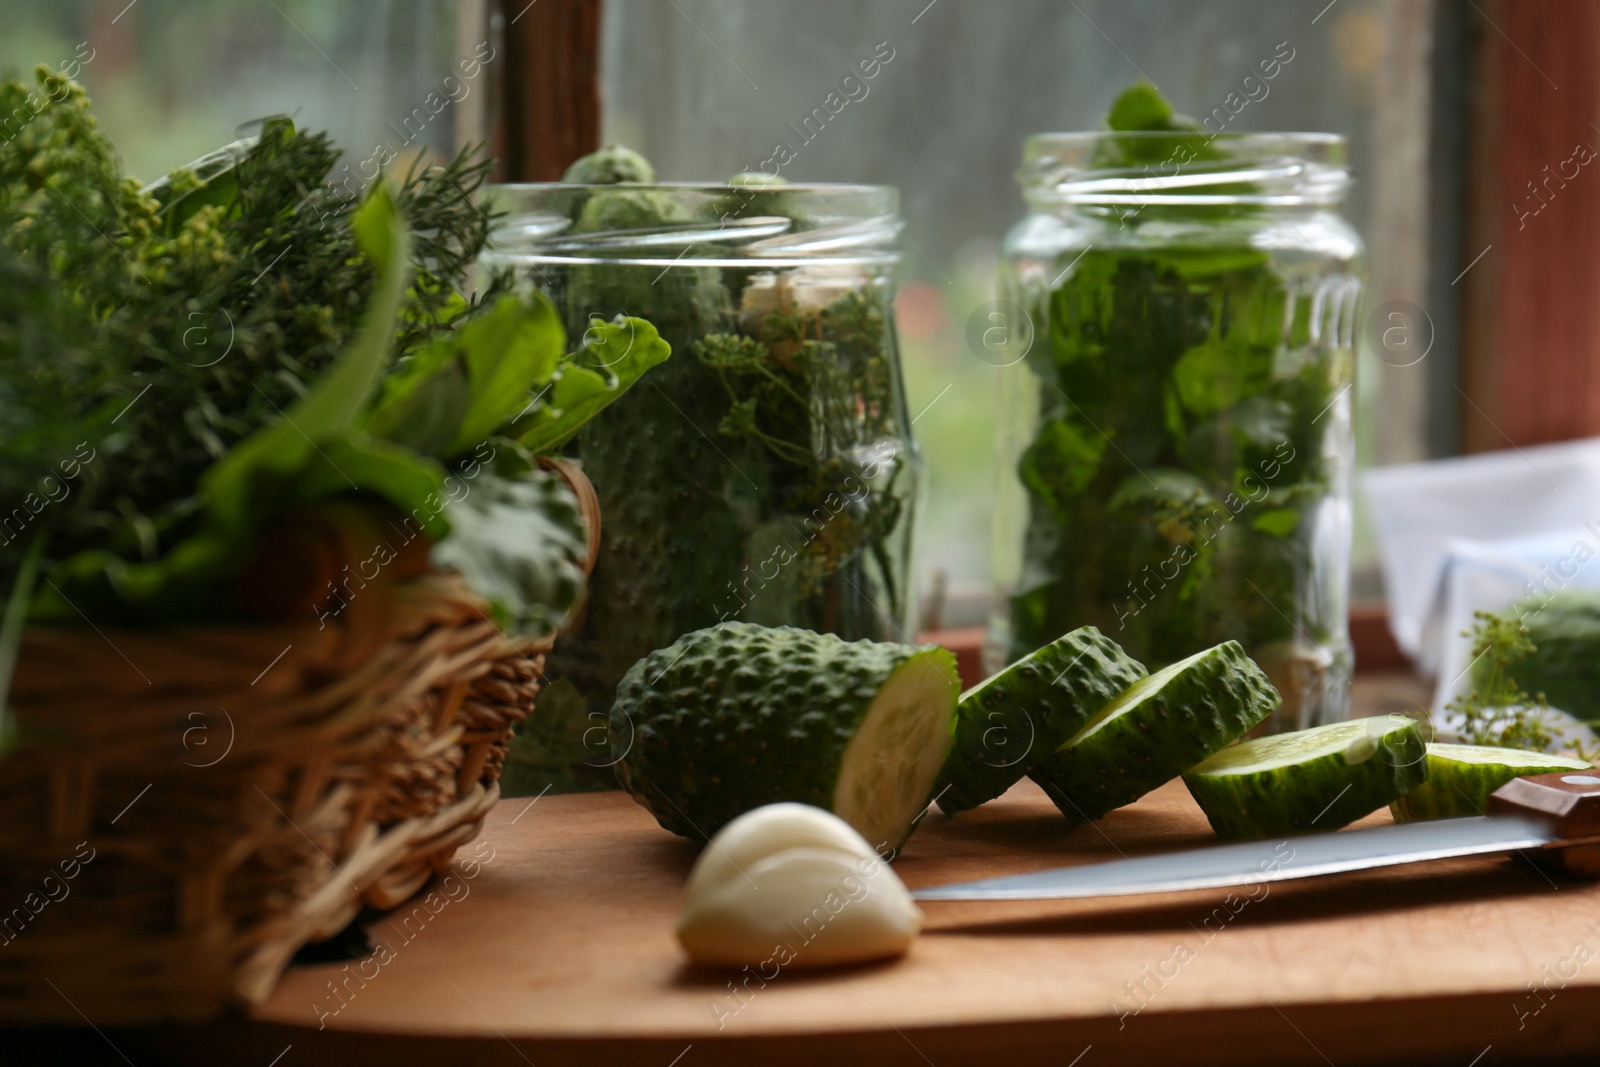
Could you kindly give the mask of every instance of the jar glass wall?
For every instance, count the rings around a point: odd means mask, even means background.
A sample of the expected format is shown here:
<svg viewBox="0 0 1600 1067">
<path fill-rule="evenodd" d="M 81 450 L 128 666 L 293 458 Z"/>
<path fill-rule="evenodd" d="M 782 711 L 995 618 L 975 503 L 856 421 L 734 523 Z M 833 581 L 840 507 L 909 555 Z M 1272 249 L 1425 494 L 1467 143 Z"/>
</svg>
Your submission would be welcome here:
<svg viewBox="0 0 1600 1067">
<path fill-rule="evenodd" d="M 579 632 L 562 639 L 549 673 L 572 680 L 595 708 L 608 707 L 616 681 L 639 657 L 693 630 L 731 619 L 833 632 L 848 639 L 909 640 L 912 632 L 911 530 L 921 471 L 904 398 L 892 312 L 898 246 L 896 191 L 862 186 L 551 185 L 499 186 L 493 204 L 505 214 L 481 262 L 553 297 L 574 340 L 593 322 L 627 314 L 651 321 L 673 351 L 573 443 L 602 506 L 602 546 Z"/>
<path fill-rule="evenodd" d="M 996 605 L 988 652 L 992 666 L 1016 658 L 1078 626 L 1094 624 L 1154 669 L 1229 638 L 1239 640 L 1283 693 L 1285 704 L 1266 729 L 1298 729 L 1347 717 L 1352 656 L 1347 623 L 1353 456 L 1352 383 L 1357 306 L 1364 277 L 1362 242 L 1337 209 L 1349 181 L 1342 138 L 1299 134 L 1102 133 L 1042 135 L 1029 140 L 1020 177 L 1031 212 L 1007 237 L 1002 258 L 1002 303 L 1031 341 L 1005 376 L 1001 505 L 997 516 Z"/>
</svg>

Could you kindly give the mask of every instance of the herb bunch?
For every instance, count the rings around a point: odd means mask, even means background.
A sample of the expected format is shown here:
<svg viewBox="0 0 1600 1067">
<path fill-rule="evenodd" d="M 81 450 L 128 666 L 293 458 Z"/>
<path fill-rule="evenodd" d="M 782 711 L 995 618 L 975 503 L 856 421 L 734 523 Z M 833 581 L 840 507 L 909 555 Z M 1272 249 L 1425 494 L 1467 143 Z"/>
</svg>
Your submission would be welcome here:
<svg viewBox="0 0 1600 1067">
<path fill-rule="evenodd" d="M 1445 709 L 1462 717 L 1460 731 L 1465 743 L 1548 751 L 1556 740 L 1549 723 L 1549 707 L 1542 692 L 1535 697 L 1523 690 L 1510 671 L 1536 649 L 1521 618 L 1480 611 L 1474 613 L 1471 687 L 1450 701 Z"/>
<path fill-rule="evenodd" d="M 892 370 L 884 346 L 884 318 L 876 300 L 852 290 L 819 309 L 782 308 L 766 313 L 756 334 L 710 333 L 696 343 L 696 358 L 716 373 L 731 404 L 717 428 L 722 436 L 754 442 L 771 457 L 772 510 L 808 516 L 830 496 L 860 481 L 859 467 L 877 444 L 896 435 Z M 840 512 L 805 548 L 806 595 L 816 595 L 845 559 L 859 551 L 883 552 L 882 543 L 900 517 L 903 502 L 892 490 L 897 469 L 876 492 L 862 494 L 858 507 Z M 891 617 L 899 612 L 901 593 L 887 559 L 880 559 Z"/>
<path fill-rule="evenodd" d="M 121 173 L 113 145 L 98 128 L 82 88 L 41 68 L 33 92 L 47 104 L 0 149 L 0 265 L 6 326 L 0 328 L 0 406 L 6 432 L 0 446 L 0 508 L 17 519 L 8 530 L 49 528 L 52 556 L 107 543 L 131 559 L 153 560 L 194 527 L 196 482 L 201 472 L 247 436 L 281 416 L 350 342 L 374 291 L 374 268 L 358 248 L 351 224 L 362 190 L 329 183 L 341 154 L 324 133 L 297 130 L 288 119 L 268 119 L 257 133 L 146 187 Z M 491 222 L 469 199 L 487 176 L 488 162 L 465 151 L 443 167 L 415 167 L 402 182 L 397 201 L 412 233 L 416 277 L 406 291 L 394 348 L 403 357 L 450 327 L 470 306 L 459 293 Z M 95 453 L 69 495 L 27 524 L 14 512 L 81 440 Z M 0 105 L 8 115 L 29 95 L 29 86 L 15 82 L 0 86 Z M 0 582 L 14 579 L 20 552 L 0 553 Z"/>
<path fill-rule="evenodd" d="M 1505 613 L 1475 611 L 1473 629 L 1462 634 L 1472 638 L 1467 687 L 1447 704 L 1445 710 L 1460 717 L 1459 732 L 1466 743 L 1551 752 L 1564 748 L 1590 763 L 1600 762 L 1600 748 L 1561 735 L 1545 692 L 1528 693 L 1512 672 L 1537 674 L 1539 647 L 1534 643 L 1525 614 L 1514 609 Z"/>
</svg>

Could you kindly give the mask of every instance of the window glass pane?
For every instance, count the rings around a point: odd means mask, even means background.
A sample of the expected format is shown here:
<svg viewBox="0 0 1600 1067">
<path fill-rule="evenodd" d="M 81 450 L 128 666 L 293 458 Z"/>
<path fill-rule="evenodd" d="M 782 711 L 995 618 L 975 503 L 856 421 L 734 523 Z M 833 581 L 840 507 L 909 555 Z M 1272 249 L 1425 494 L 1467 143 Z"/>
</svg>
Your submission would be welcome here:
<svg viewBox="0 0 1600 1067">
<path fill-rule="evenodd" d="M 971 355 L 965 338 L 967 319 L 990 296 L 997 241 L 1024 211 L 1014 178 L 1024 136 L 1039 131 L 1098 128 L 1110 102 L 1131 80 L 1145 74 L 1184 112 L 1201 117 L 1221 108 L 1229 131 L 1311 130 L 1347 135 L 1358 178 L 1345 213 L 1367 235 L 1371 188 L 1358 179 L 1370 170 L 1375 76 L 1384 40 L 1377 3 L 1343 0 L 1333 6 L 1249 0 L 1210 3 L 1026 0 L 983 4 L 946 0 L 864 4 L 850 0 L 815 0 L 804 5 L 723 0 L 607 0 L 602 65 L 605 136 L 644 150 L 664 180 L 718 179 L 792 151 L 780 173 L 792 180 L 894 184 L 902 189 L 906 244 L 899 314 L 911 407 L 929 464 L 929 499 L 919 537 L 924 584 L 935 569 L 950 575 L 956 596 L 944 621 L 977 621 L 981 609 L 961 609 L 963 588 L 975 602 L 986 588 L 995 479 L 993 448 L 997 371 Z M 1242 84 L 1276 54 L 1293 54 L 1263 91 Z"/>
<path fill-rule="evenodd" d="M 302 126 L 329 131 L 355 171 L 365 161 L 392 152 L 402 163 L 424 147 L 448 154 L 476 124 L 471 117 L 486 89 L 486 76 L 464 79 L 456 63 L 482 39 L 459 34 L 457 4 L 448 0 L 138 0 L 55 0 L 48 4 L 12 5 L 0 43 L 0 71 L 9 77 L 28 74 L 37 63 L 59 68 L 76 57 L 102 127 L 118 146 L 128 172 L 147 181 L 234 138 L 241 123 L 273 114 L 289 114 Z"/>
</svg>

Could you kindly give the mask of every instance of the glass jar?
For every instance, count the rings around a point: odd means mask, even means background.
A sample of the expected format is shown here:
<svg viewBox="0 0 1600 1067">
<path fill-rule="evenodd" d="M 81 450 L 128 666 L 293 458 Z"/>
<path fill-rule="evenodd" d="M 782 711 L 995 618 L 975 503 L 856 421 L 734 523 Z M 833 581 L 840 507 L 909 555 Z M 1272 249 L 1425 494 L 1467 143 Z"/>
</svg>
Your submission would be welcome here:
<svg viewBox="0 0 1600 1067">
<path fill-rule="evenodd" d="M 693 630 L 728 620 L 803 627 L 855 639 L 910 641 L 913 613 L 910 563 L 912 520 L 922 474 L 904 397 L 892 311 L 898 248 L 898 193 L 892 188 L 845 185 L 545 185 L 498 186 L 491 197 L 502 218 L 481 261 L 488 269 L 510 268 L 517 284 L 540 288 L 557 303 L 574 344 L 591 323 L 625 314 L 650 321 L 673 351 L 581 433 L 573 447 L 602 502 L 602 546 L 578 633 L 563 637 L 547 673 L 571 680 L 595 712 L 608 709 L 617 680 L 638 658 Z M 597 744 L 586 762 L 604 762 Z"/>
<path fill-rule="evenodd" d="M 1353 457 L 1352 386 L 1357 306 L 1364 279 L 1363 243 L 1337 211 L 1349 182 L 1343 138 L 1311 134 L 1071 133 L 1038 135 L 1027 142 L 1019 178 L 1031 212 L 1007 237 L 1002 254 L 1000 317 L 1014 320 L 1004 339 L 1016 362 L 1005 372 L 1001 444 L 1003 481 L 997 517 L 996 604 L 987 653 L 993 667 L 1016 658 L 1081 625 L 1094 624 L 1153 669 L 1230 638 L 1240 641 L 1284 695 L 1283 706 L 1265 730 L 1295 730 L 1348 717 L 1352 655 L 1347 622 Z"/>
</svg>

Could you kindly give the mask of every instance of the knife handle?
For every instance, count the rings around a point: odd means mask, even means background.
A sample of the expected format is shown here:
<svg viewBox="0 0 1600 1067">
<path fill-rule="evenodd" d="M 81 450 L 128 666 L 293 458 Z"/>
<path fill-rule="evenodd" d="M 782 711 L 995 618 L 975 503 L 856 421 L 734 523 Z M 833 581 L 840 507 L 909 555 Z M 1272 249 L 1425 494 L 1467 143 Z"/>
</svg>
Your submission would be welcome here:
<svg viewBox="0 0 1600 1067">
<path fill-rule="evenodd" d="M 1487 814 L 1533 815 L 1549 821 L 1559 838 L 1572 839 L 1600 836 L 1600 771 L 1574 770 L 1513 779 L 1492 794 L 1488 802 Z M 1600 879 L 1600 845 L 1588 844 L 1554 849 L 1551 857 L 1563 872 L 1583 878 Z"/>
</svg>

